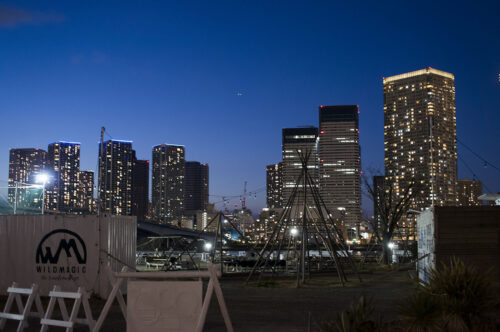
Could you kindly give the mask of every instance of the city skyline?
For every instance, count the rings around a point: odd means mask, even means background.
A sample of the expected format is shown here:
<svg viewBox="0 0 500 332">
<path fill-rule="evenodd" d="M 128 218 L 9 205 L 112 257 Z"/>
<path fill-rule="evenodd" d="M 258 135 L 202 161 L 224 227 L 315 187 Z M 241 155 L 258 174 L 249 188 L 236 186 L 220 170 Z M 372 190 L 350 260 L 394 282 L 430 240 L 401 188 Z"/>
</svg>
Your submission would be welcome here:
<svg viewBox="0 0 500 332">
<path fill-rule="evenodd" d="M 249 191 L 265 187 L 265 166 L 280 161 L 281 149 L 279 142 L 282 128 L 318 124 L 317 106 L 355 104 L 360 106 L 360 138 L 363 169 L 373 168 L 383 171 L 383 102 L 382 78 L 425 68 L 430 66 L 454 74 L 456 82 L 457 137 L 494 165 L 500 165 L 496 140 L 500 105 L 498 73 L 500 64 L 497 56 L 500 46 L 493 36 L 498 35 L 492 8 L 473 9 L 474 17 L 482 17 L 481 29 L 468 19 L 471 13 L 462 8 L 440 4 L 433 14 L 415 5 L 396 7 L 383 12 L 367 3 L 370 14 L 359 13 L 349 5 L 315 5 L 307 8 L 295 3 L 283 10 L 281 4 L 261 4 L 252 9 L 239 4 L 226 5 L 232 31 L 227 31 L 225 21 L 217 19 L 222 6 L 215 4 L 213 9 L 199 3 L 206 11 L 192 11 L 188 4 L 162 5 L 155 9 L 129 4 L 113 16 L 110 8 L 100 8 L 95 2 L 87 9 L 58 2 L 51 3 L 49 8 L 27 3 L 4 5 L 36 13 L 53 12 L 61 14 L 61 20 L 32 23 L 0 22 L 0 40 L 9 47 L 2 56 L 4 74 L 0 80 L 0 106 L 5 123 L 13 122 L 20 114 L 23 118 L 23 135 L 17 134 L 15 126 L 6 127 L 0 137 L 0 181 L 7 182 L 9 148 L 46 148 L 47 143 L 62 140 L 81 142 L 81 169 L 97 171 L 99 128 L 105 126 L 112 137 L 132 140 L 139 159 L 151 159 L 151 147 L 162 142 L 186 145 L 186 160 L 200 160 L 211 165 L 211 195 L 242 195 L 244 181 L 248 181 Z M 500 192 L 499 174 L 490 167 L 486 167 L 458 143 L 458 179 L 474 177 L 460 160 L 461 156 L 481 181 L 485 192 Z M 265 204 L 265 190 L 255 199 L 248 199 L 247 204 L 256 214 Z M 401 39 L 401 33 L 389 31 L 388 25 L 406 22 L 408 40 Z M 104 34 L 90 38 L 82 34 L 89 29 L 101 29 Z M 134 22 L 136 31 L 118 24 L 126 19 Z M 256 20 L 262 23 L 255 30 L 247 29 Z M 175 19 L 173 14 L 189 19 L 187 24 Z M 115 38 L 123 38 L 125 47 L 111 41 Z M 212 196 L 210 202 L 219 202 L 220 198 Z M 370 31 L 375 22 L 383 25 Z M 47 120 L 57 116 L 57 123 Z M 76 33 L 78 43 L 71 41 Z M 353 50 L 343 55 L 342 49 Z M 330 27 L 327 22 L 338 22 Z"/>
</svg>

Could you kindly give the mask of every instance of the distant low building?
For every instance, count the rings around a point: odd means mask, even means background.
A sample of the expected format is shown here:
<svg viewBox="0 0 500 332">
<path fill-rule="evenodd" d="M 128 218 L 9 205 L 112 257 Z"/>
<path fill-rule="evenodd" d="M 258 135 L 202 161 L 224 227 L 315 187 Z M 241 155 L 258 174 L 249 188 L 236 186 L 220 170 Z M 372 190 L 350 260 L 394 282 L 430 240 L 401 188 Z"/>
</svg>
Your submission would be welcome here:
<svg viewBox="0 0 500 332">
<path fill-rule="evenodd" d="M 478 198 L 482 193 L 482 182 L 477 180 L 462 179 L 458 181 L 458 191 L 457 195 L 458 195 L 459 206 L 481 206 L 482 202 Z"/>
</svg>

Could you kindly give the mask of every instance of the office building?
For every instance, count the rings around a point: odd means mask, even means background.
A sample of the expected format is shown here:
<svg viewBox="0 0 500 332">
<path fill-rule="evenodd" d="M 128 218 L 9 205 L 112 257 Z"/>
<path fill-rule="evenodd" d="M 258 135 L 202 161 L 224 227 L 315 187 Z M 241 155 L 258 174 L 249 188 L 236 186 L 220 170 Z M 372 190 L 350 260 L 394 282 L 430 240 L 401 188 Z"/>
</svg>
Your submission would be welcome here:
<svg viewBox="0 0 500 332">
<path fill-rule="evenodd" d="M 15 203 L 18 207 L 41 207 L 38 194 L 36 198 L 29 196 L 30 192 L 26 186 L 27 185 L 36 184 L 36 175 L 41 173 L 45 170 L 47 154 L 45 150 L 30 148 L 23 148 L 19 149 L 10 149 L 9 154 L 8 201 L 13 207 Z"/>
<path fill-rule="evenodd" d="M 117 215 L 131 215 L 132 209 L 132 183 L 133 161 L 134 154 L 131 141 L 117 140 L 109 140 L 99 145 L 99 182 L 98 187 L 99 191 L 98 196 L 97 209 L 104 213 L 109 213 Z"/>
<path fill-rule="evenodd" d="M 394 76 L 383 79 L 384 93 L 384 129 L 385 173 L 388 183 L 392 186 L 396 201 L 404 195 L 410 184 L 414 183 L 412 190 L 415 194 L 411 208 L 421 210 L 427 207 L 435 205 L 440 206 L 457 204 L 457 159 L 456 136 L 455 97 L 454 75 L 431 68 L 425 69 Z M 410 233 L 414 235 L 414 222 L 405 224 L 404 218 L 399 229 L 408 229 Z"/>
<path fill-rule="evenodd" d="M 477 198 L 482 195 L 482 182 L 477 180 L 462 179 L 458 181 L 457 189 L 458 199 L 459 206 L 481 206 L 483 202 Z"/>
<path fill-rule="evenodd" d="M 361 221 L 361 160 L 360 155 L 358 105 L 342 105 L 338 106 L 319 106 L 319 158 L 320 192 L 326 207 L 334 218 L 339 218 L 344 222 L 349 238 L 355 238 Z"/>
<path fill-rule="evenodd" d="M 294 200 L 295 204 L 299 206 L 303 206 L 303 185 L 302 181 L 297 183 L 302 171 L 302 164 L 300 158 L 301 154 L 304 157 L 309 156 L 307 163 L 308 172 L 313 181 L 313 185 L 317 187 L 318 183 L 318 128 L 312 127 L 286 128 L 282 129 L 282 158 L 283 186 L 282 190 L 283 202 L 285 206 L 297 185 L 297 191 L 298 199 Z M 302 212 L 298 211 L 291 213 L 300 217 Z"/>
<path fill-rule="evenodd" d="M 183 203 L 184 199 L 184 176 L 185 150 L 183 146 L 163 144 L 153 147 L 152 158 L 153 162 L 152 177 L 152 199 L 153 211 L 156 221 L 160 223 L 170 223 L 177 226 L 180 224 L 184 209 Z"/>
<path fill-rule="evenodd" d="M 146 220 L 148 210 L 149 196 L 149 160 L 141 160 L 137 159 L 134 152 L 133 160 L 132 177 L 132 203 L 131 214 L 138 217 L 137 218 L 138 221 L 142 221 Z"/>
<path fill-rule="evenodd" d="M 72 142 L 61 141 L 48 144 L 47 165 L 49 176 L 49 181 L 46 187 L 47 206 L 48 210 L 70 213 L 76 212 L 79 208 L 78 193 L 79 183 L 78 174 L 80 170 L 80 143 Z"/>
<path fill-rule="evenodd" d="M 283 196 L 282 192 L 283 182 L 283 163 L 279 163 L 266 166 L 266 195 L 267 207 L 270 209 L 278 209 L 283 207 Z"/>
<path fill-rule="evenodd" d="M 204 164 L 194 161 L 185 162 L 184 194 L 184 211 L 202 211 L 206 210 L 209 199 L 209 169 L 208 164 Z"/>
</svg>

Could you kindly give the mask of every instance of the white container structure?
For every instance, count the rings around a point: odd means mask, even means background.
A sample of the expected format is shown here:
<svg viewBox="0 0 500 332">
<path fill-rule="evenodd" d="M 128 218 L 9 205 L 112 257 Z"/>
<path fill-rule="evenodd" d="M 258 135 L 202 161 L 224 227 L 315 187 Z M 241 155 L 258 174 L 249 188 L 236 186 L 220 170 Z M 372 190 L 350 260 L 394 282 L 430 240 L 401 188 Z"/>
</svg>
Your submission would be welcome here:
<svg viewBox="0 0 500 332">
<path fill-rule="evenodd" d="M 113 271 L 120 271 L 123 266 L 135 267 L 136 251 L 137 226 L 136 217 L 103 215 L 0 215 L 0 294 L 5 295 L 8 286 L 15 282 L 22 287 L 27 287 L 34 283 L 39 284 L 39 293 L 46 296 L 55 284 L 65 291 L 74 291 L 83 286 L 86 290 L 103 298 L 107 298 L 111 288 L 106 272 L 105 266 L 109 264 Z"/>
<path fill-rule="evenodd" d="M 430 207 L 417 216 L 418 246 L 418 257 L 425 257 L 417 261 L 417 270 L 419 279 L 425 282 L 428 282 L 428 275 L 430 268 L 435 268 L 436 264 L 435 255 L 435 236 L 434 232 L 435 228 L 434 221 L 434 208 Z"/>
</svg>

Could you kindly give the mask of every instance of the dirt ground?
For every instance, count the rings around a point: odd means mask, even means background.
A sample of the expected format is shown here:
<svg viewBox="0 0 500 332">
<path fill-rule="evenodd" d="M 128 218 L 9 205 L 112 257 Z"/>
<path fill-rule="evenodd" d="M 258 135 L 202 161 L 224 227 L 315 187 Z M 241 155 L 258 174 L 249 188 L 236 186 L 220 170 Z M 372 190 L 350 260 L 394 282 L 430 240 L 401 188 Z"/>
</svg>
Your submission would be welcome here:
<svg viewBox="0 0 500 332">
<path fill-rule="evenodd" d="M 283 280 L 275 283 L 271 282 L 253 283 L 245 286 L 243 278 L 226 277 L 221 280 L 222 289 L 235 331 L 318 331 L 317 323 L 323 320 L 332 318 L 338 312 L 346 309 L 351 302 L 356 301 L 363 295 L 373 299 L 376 309 L 376 314 L 383 314 L 385 319 L 394 319 L 397 314 L 397 306 L 405 300 L 413 291 L 413 284 L 407 271 L 378 270 L 373 272 L 360 274 L 364 282 L 360 282 L 352 276 L 345 287 L 341 287 L 334 276 L 315 276 L 303 287 L 295 289 L 293 280 Z M 205 325 L 205 331 L 225 331 L 225 325 L 214 293 Z M 126 331 L 126 325 L 116 300 L 103 326 L 102 331 Z M 104 305 L 104 301 L 93 297 L 90 302 L 95 320 Z M 30 326 L 25 331 L 40 331 L 39 319 L 29 319 Z M 8 320 L 5 331 L 15 331 L 17 326 L 16 322 Z M 88 331 L 88 327 L 77 325 L 74 331 Z M 7 297 L 0 297 L 0 308 L 3 308 Z M 45 308 L 47 305 L 47 298 L 42 299 Z M 49 330 L 62 331 L 61 327 Z"/>
</svg>

